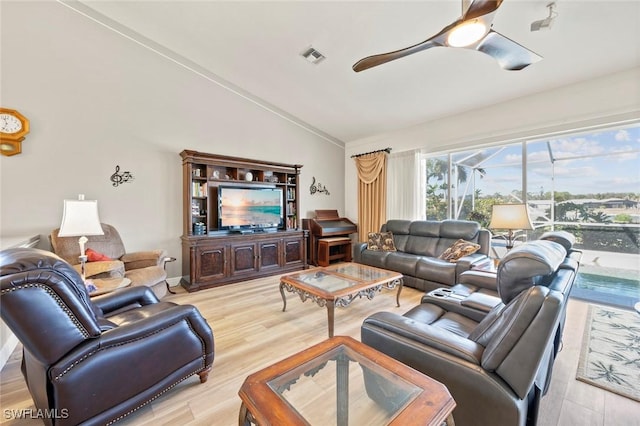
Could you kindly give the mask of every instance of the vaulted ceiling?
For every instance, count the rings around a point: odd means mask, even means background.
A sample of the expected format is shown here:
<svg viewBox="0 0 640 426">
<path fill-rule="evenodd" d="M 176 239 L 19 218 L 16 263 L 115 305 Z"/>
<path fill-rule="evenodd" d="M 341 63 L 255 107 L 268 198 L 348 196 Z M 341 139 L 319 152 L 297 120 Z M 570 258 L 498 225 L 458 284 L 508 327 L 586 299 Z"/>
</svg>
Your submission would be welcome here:
<svg viewBox="0 0 640 426">
<path fill-rule="evenodd" d="M 505 71 L 490 57 L 476 51 L 441 47 L 428 50 L 358 73 L 351 66 L 362 57 L 400 49 L 427 39 L 461 16 L 462 6 L 459 0 L 408 1 L 186 1 L 128 1 L 59 0 L 65 4 L 128 36 L 208 75 L 213 79 L 340 142 L 347 142 L 569 84 L 640 66 L 640 1 L 556 0 L 558 15 L 551 28 L 535 32 L 530 31 L 530 22 L 548 17 L 547 0 L 505 0 L 495 15 L 492 28 L 543 56 L 543 60 L 520 71 Z M 316 65 L 306 61 L 300 54 L 310 46 L 321 52 L 327 58 Z"/>
</svg>

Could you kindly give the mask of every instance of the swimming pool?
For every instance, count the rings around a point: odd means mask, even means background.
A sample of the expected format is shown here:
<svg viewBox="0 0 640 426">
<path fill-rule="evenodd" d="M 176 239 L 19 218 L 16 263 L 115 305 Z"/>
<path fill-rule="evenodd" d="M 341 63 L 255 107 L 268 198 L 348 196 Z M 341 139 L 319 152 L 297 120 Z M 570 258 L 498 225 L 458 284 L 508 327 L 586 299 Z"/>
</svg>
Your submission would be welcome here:
<svg viewBox="0 0 640 426">
<path fill-rule="evenodd" d="M 589 302 L 615 306 L 630 309 L 640 300 L 640 279 L 621 278 L 620 275 L 621 270 L 613 271 L 611 275 L 605 275 L 579 272 L 570 295 L 570 297 L 583 300 Z M 637 276 L 637 274 L 629 273 L 628 275 Z"/>
<path fill-rule="evenodd" d="M 614 295 L 632 298 L 636 299 L 640 299 L 640 280 L 586 273 L 579 272 L 576 281 L 574 285 L 578 288 L 605 293 L 610 293 Z"/>
</svg>

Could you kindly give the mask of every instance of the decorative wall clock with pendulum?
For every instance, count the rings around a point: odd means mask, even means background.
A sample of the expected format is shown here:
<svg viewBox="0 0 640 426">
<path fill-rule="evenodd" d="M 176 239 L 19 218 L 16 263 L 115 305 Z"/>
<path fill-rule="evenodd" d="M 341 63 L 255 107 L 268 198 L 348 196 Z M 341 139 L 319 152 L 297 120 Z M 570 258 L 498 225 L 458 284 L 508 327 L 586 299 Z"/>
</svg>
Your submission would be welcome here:
<svg viewBox="0 0 640 426">
<path fill-rule="evenodd" d="M 21 142 L 25 139 L 25 135 L 29 133 L 29 120 L 17 111 L 12 109 L 4 108 L 0 107 L 0 151 L 2 155 L 9 156 L 15 155 L 21 153 Z"/>
</svg>

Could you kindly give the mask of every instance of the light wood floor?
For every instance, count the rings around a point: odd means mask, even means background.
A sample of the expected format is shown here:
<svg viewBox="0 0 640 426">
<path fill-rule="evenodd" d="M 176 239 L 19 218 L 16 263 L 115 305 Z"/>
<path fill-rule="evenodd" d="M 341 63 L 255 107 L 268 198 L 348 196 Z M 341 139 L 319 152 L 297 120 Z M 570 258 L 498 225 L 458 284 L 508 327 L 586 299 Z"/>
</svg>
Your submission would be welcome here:
<svg viewBox="0 0 640 426">
<path fill-rule="evenodd" d="M 213 369 L 206 384 L 200 384 L 196 375 L 119 424 L 127 425 L 236 425 L 240 401 L 237 393 L 245 377 L 251 373 L 327 338 L 327 311 L 308 301 L 303 303 L 297 296 L 288 293 L 287 311 L 283 312 L 277 276 L 187 294 L 181 287 L 176 295 L 169 295 L 166 299 L 180 304 L 189 303 L 196 305 L 213 328 L 216 348 Z M 571 300 L 568 306 L 568 315 L 563 349 L 556 361 L 552 385 L 542 402 L 539 425 L 640 425 L 640 403 L 574 380 L 586 314 L 587 303 Z M 381 310 L 403 313 L 419 302 L 422 292 L 406 287 L 401 294 L 401 308 L 395 306 L 395 291 L 384 291 L 371 300 L 356 300 L 349 307 L 336 310 L 335 335 L 349 335 L 359 340 L 360 325 L 366 316 Z M 0 425 L 41 425 L 41 421 L 7 419 L 6 410 L 35 409 L 20 372 L 21 347 L 18 347 L 0 374 Z"/>
</svg>

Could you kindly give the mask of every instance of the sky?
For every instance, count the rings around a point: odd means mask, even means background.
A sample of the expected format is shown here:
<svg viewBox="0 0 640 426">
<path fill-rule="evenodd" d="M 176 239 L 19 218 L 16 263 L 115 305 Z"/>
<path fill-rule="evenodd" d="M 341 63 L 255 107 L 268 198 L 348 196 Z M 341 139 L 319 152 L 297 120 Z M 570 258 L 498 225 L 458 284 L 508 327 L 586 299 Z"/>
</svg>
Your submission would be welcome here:
<svg viewBox="0 0 640 426">
<path fill-rule="evenodd" d="M 528 192 L 547 192 L 553 189 L 557 192 L 569 192 L 573 194 L 590 194 L 610 192 L 619 192 L 640 194 L 640 123 L 631 126 L 529 142 L 527 146 L 528 168 Z M 476 180 L 476 188 L 480 188 L 482 196 L 497 193 L 506 194 L 521 187 L 522 154 L 521 144 L 508 146 L 501 150 L 497 148 L 486 148 L 484 154 L 497 153 L 479 165 L 487 171 L 484 177 Z M 473 152 L 455 153 L 454 159 L 461 159 L 468 156 Z M 555 169 L 552 173 L 551 154 L 555 160 Z M 476 159 L 466 162 L 466 164 L 476 163 Z M 555 173 L 555 182 L 550 178 Z"/>
</svg>

